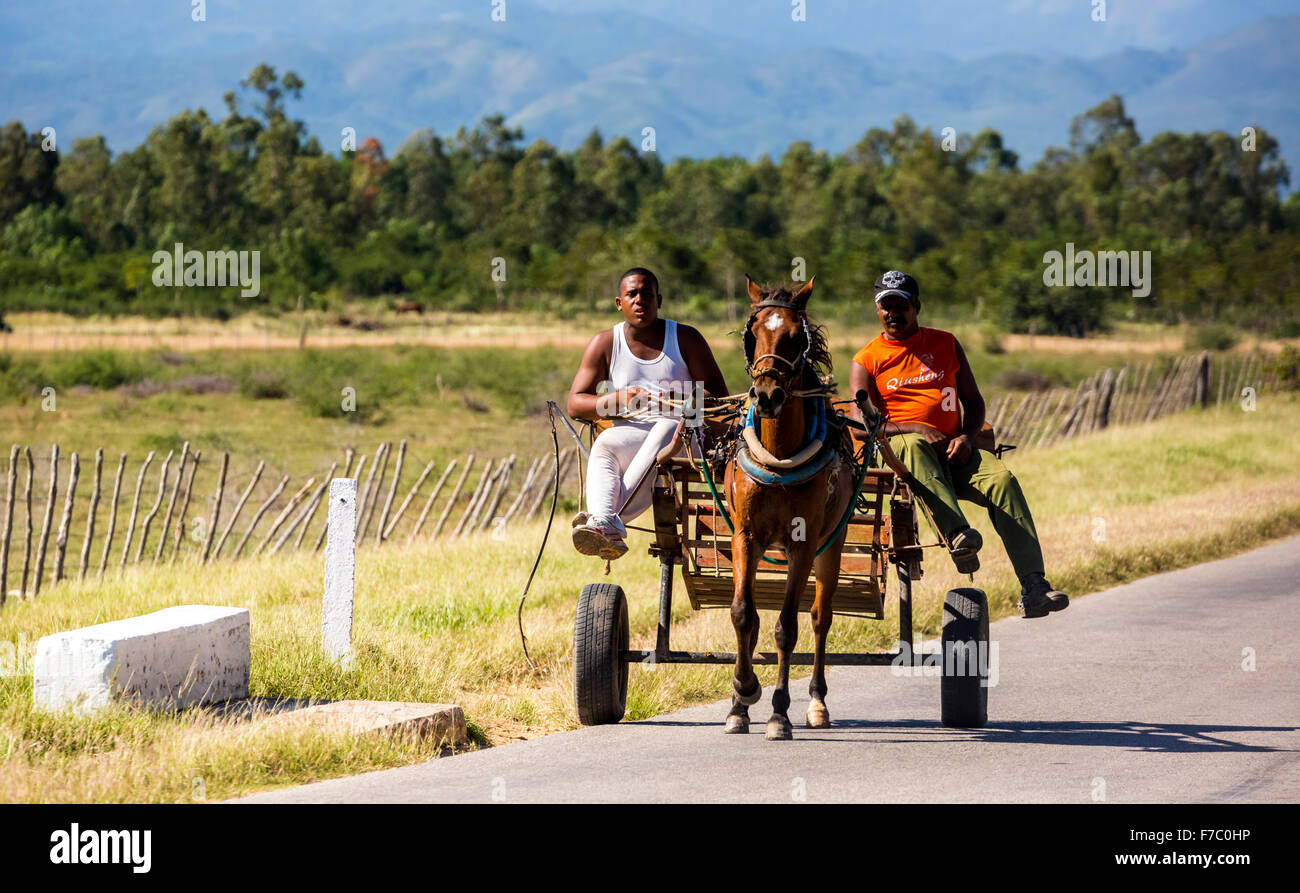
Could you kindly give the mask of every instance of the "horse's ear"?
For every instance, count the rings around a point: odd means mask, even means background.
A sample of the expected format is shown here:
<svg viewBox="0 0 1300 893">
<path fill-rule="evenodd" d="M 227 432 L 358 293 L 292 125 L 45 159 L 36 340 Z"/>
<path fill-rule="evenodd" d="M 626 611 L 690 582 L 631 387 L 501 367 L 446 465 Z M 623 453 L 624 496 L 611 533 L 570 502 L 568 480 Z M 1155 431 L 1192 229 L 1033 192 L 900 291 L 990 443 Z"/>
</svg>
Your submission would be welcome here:
<svg viewBox="0 0 1300 893">
<path fill-rule="evenodd" d="M 815 275 L 793 296 L 792 302 L 797 306 L 801 308 L 805 307 L 812 294 Z"/>
<path fill-rule="evenodd" d="M 757 304 L 762 300 L 763 294 L 762 288 L 750 278 L 750 276 L 746 273 L 747 290 L 753 304 Z"/>
</svg>

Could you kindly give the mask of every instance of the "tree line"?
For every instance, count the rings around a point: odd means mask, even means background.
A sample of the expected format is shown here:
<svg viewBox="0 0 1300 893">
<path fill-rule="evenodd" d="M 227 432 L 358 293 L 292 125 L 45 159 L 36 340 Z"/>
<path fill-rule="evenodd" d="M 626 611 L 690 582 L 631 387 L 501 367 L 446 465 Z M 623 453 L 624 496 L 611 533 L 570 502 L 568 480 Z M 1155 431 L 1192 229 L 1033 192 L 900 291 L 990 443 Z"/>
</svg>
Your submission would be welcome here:
<svg viewBox="0 0 1300 893">
<path fill-rule="evenodd" d="M 594 131 L 570 153 L 524 135 L 497 114 L 445 137 L 428 128 L 410 135 L 389 158 L 375 138 L 329 152 L 286 107 L 306 87 L 297 75 L 262 64 L 225 97 L 223 118 L 188 109 L 155 127 L 139 147 L 113 155 L 102 136 L 76 139 L 68 152 L 48 146 L 41 132 L 11 121 L 0 132 L 0 307 L 86 314 L 204 315 L 222 318 L 250 311 L 277 313 L 299 305 L 333 310 L 358 301 L 414 300 L 433 310 L 533 310 L 565 315 L 605 305 L 619 271 L 635 263 L 658 271 L 666 298 L 685 306 L 676 313 L 724 316 L 744 271 L 766 280 L 817 273 L 821 310 L 860 308 L 879 271 L 901 266 L 918 276 L 924 300 L 1010 330 L 1087 334 L 1118 318 L 1163 322 L 1216 321 L 1274 335 L 1300 335 L 1300 199 L 1280 197 L 1290 178 L 1276 139 L 1260 126 L 1240 134 L 1163 132 L 1144 140 L 1117 95 L 1075 117 L 1064 146 L 1026 167 L 991 128 L 971 135 L 923 129 L 905 115 L 837 154 L 795 139 L 780 157 L 661 160 L 653 149 Z M 241 296 L 239 287 L 185 288 L 155 285 L 153 254 L 178 244 L 200 251 L 260 250 L 262 285 L 256 296 Z M 1151 251 L 1152 288 L 1143 298 L 1124 286 L 1050 287 L 1044 283 L 1044 255 L 1070 243 L 1089 251 Z"/>
</svg>

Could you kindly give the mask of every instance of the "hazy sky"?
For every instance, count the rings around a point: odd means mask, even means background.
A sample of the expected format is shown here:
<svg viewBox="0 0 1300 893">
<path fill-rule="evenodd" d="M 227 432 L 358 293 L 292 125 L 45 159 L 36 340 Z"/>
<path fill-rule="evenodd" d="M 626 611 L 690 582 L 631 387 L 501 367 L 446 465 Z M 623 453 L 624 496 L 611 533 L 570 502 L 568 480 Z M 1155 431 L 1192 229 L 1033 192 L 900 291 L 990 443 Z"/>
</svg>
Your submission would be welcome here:
<svg viewBox="0 0 1300 893">
<path fill-rule="evenodd" d="M 505 0 L 508 17 L 526 20 L 530 3 L 558 14 L 584 14 L 602 10 L 633 12 L 687 30 L 749 41 L 762 50 L 833 46 L 886 59 L 901 49 L 912 54 L 937 54 L 966 59 L 1002 52 L 1095 57 L 1129 46 L 1160 50 L 1191 45 L 1267 15 L 1288 15 L 1300 12 L 1300 0 L 1105 0 L 1105 22 L 1092 21 L 1095 0 L 805 0 L 806 21 L 792 22 L 792 0 Z M 448 16 L 487 23 L 494 0 L 257 0 L 208 0 L 206 28 L 192 28 L 187 0 L 117 0 L 103 4 L 72 0 L 46 0 L 36 3 L 0 0 L 0 46 L 24 57 L 37 50 L 57 53 L 61 42 L 78 51 L 117 52 L 125 41 L 133 53 L 170 54 L 218 34 L 228 35 L 231 49 L 298 37 L 309 41 L 316 36 L 379 26 L 421 28 Z"/>
<path fill-rule="evenodd" d="M 668 21 L 735 37 L 740 36 L 766 44 L 827 45 L 885 57 L 900 42 L 915 52 L 933 52 L 964 59 L 1003 52 L 1094 57 L 1128 46 L 1159 50 L 1188 46 L 1267 15 L 1288 15 L 1300 12 L 1300 0 L 1109 0 L 1105 4 L 1105 22 L 1093 22 L 1093 0 L 805 0 L 806 21 L 796 24 L 791 21 L 792 0 L 533 0 L 553 11 L 631 10 Z"/>
</svg>

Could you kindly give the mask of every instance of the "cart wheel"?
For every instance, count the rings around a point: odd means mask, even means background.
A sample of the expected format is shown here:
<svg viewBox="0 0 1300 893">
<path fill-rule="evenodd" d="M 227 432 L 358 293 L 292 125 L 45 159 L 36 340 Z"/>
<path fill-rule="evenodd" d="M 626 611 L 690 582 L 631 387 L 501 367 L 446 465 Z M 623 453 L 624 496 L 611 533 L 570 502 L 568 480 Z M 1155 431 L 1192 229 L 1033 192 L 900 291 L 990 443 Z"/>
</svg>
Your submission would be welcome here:
<svg viewBox="0 0 1300 893">
<path fill-rule="evenodd" d="M 979 728 L 987 723 L 987 697 L 989 626 L 987 600 L 984 591 L 972 588 L 951 589 L 946 595 L 941 639 L 943 662 L 941 685 L 941 718 L 945 726 L 963 728 Z"/>
<path fill-rule="evenodd" d="M 620 586 L 602 583 L 584 585 L 577 605 L 574 636 L 574 662 L 575 696 L 579 721 L 585 725 L 617 723 L 625 714 L 629 664 L 621 658 L 629 643 L 629 625 L 626 598 Z"/>
</svg>

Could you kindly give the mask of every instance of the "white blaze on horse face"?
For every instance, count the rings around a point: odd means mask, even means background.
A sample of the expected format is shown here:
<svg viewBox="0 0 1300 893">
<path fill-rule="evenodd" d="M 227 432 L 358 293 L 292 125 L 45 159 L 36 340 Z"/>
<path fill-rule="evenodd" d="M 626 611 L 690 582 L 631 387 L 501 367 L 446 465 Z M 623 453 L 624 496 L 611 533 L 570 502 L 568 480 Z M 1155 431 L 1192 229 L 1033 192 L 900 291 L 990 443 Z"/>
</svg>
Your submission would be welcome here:
<svg viewBox="0 0 1300 893">
<path fill-rule="evenodd" d="M 781 328 L 785 321 L 779 314 L 772 313 L 765 322 L 764 325 L 768 330 L 774 332 Z"/>
</svg>

